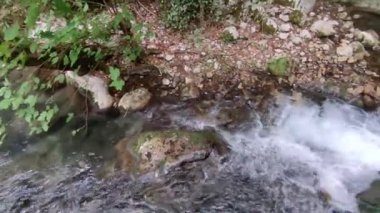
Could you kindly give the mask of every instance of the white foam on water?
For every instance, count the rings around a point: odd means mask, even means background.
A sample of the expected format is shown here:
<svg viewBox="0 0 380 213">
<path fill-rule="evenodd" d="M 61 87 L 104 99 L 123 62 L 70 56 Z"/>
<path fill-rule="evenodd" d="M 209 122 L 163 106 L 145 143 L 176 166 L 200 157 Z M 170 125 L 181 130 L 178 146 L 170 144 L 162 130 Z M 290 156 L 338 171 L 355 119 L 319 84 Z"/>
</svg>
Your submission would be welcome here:
<svg viewBox="0 0 380 213">
<path fill-rule="evenodd" d="M 254 127 L 245 132 L 232 133 L 222 132 L 234 151 L 245 158 L 250 157 L 251 160 L 244 160 L 245 169 L 253 176 L 260 175 L 267 175 L 273 178 L 284 176 L 285 172 L 290 169 L 300 174 L 292 176 L 292 180 L 303 186 L 328 193 L 332 197 L 331 203 L 341 209 L 357 212 L 355 195 L 369 186 L 370 182 L 378 177 L 380 169 L 380 116 L 375 113 L 369 114 L 348 105 L 330 102 L 326 102 L 321 106 L 309 103 L 295 104 L 287 100 L 281 102 L 278 108 L 272 110 L 271 114 L 273 122 L 265 128 Z"/>
<path fill-rule="evenodd" d="M 367 188 L 374 179 L 380 179 L 380 114 L 375 112 L 370 114 L 348 104 L 327 101 L 321 105 L 309 102 L 295 103 L 286 97 L 279 102 L 277 107 L 273 108 L 270 113 L 269 125 L 256 120 L 252 122 L 252 127 L 235 132 L 231 132 L 218 129 L 212 119 L 192 119 L 188 117 L 174 114 L 171 118 L 176 122 L 197 129 L 213 127 L 219 131 L 229 144 L 234 153 L 234 158 L 242 169 L 254 178 L 260 176 L 273 180 L 284 178 L 285 179 L 315 193 L 322 192 L 329 195 L 331 204 L 340 209 L 358 213 L 356 195 Z M 213 117 L 215 113 L 210 113 L 210 117 Z M 291 198 L 286 202 L 292 202 Z"/>
</svg>

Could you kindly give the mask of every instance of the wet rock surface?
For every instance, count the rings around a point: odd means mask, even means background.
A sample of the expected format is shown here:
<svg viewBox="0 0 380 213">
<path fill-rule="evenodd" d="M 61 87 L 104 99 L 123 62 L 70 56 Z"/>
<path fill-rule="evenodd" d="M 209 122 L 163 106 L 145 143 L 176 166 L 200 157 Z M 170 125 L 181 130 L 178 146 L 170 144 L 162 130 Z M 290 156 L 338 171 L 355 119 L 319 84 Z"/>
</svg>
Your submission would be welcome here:
<svg viewBox="0 0 380 213">
<path fill-rule="evenodd" d="M 359 207 L 361 211 L 365 213 L 376 212 L 380 211 L 380 181 L 376 180 L 378 181 L 374 181 L 371 185 L 366 191 L 362 192 L 357 195 L 357 199 L 359 200 Z"/>
<path fill-rule="evenodd" d="M 89 75 L 79 76 L 75 73 L 72 71 L 67 71 L 66 70 L 65 75 L 68 80 L 68 82 L 70 82 L 74 85 L 79 89 L 83 91 L 82 94 L 86 96 L 88 92 L 91 96 L 94 102 L 100 110 L 110 109 L 108 108 L 112 107 L 113 101 L 113 97 L 109 94 L 108 89 L 108 87 L 106 83 L 102 78 L 95 76 Z"/>
<path fill-rule="evenodd" d="M 166 168 L 186 162 L 201 161 L 207 158 L 213 150 L 217 153 L 221 155 L 225 154 L 229 148 L 221 141 L 217 141 L 222 139 L 216 135 L 216 133 L 205 131 L 193 132 L 182 130 L 158 130 L 154 131 L 143 132 L 132 138 L 123 139 L 116 145 L 118 164 L 121 169 L 125 171 L 136 171 L 139 173 L 145 173 L 160 168 Z"/>
<path fill-rule="evenodd" d="M 126 113 L 141 110 L 145 108 L 151 99 L 152 98 L 152 94 L 145 88 L 140 88 L 129 92 L 123 95 L 120 100 L 118 104 L 118 106 L 121 111 Z"/>
</svg>

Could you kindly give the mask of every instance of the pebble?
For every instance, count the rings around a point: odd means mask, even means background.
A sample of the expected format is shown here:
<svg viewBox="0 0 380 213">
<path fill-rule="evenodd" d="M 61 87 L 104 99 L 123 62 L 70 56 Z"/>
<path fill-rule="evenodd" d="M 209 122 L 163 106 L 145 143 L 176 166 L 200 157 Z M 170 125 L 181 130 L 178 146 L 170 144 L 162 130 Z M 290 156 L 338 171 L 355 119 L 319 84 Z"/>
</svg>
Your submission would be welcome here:
<svg viewBox="0 0 380 213">
<path fill-rule="evenodd" d="M 285 22 L 289 22 L 289 15 L 281 14 L 279 15 L 279 19 L 280 19 Z"/>
<path fill-rule="evenodd" d="M 175 56 L 171 54 L 166 54 L 164 58 L 165 58 L 166 61 L 170 61 L 174 59 Z"/>
<path fill-rule="evenodd" d="M 311 33 L 307 30 L 303 29 L 305 30 L 302 30 L 300 33 L 300 37 L 302 38 L 311 39 L 312 37 Z"/>
<path fill-rule="evenodd" d="M 301 38 L 296 36 L 292 36 L 291 39 L 292 43 L 296 44 L 297 45 L 302 43 L 302 39 Z"/>
<path fill-rule="evenodd" d="M 292 28 L 291 24 L 287 23 L 285 24 L 281 24 L 279 30 L 283 32 L 289 32 Z"/>
<path fill-rule="evenodd" d="M 163 79 L 162 80 L 162 84 L 165 85 L 170 85 L 170 80 L 166 78 L 165 78 Z"/>
<path fill-rule="evenodd" d="M 279 33 L 279 35 L 278 35 L 280 39 L 285 40 L 288 38 L 289 34 L 290 33 Z"/>
</svg>

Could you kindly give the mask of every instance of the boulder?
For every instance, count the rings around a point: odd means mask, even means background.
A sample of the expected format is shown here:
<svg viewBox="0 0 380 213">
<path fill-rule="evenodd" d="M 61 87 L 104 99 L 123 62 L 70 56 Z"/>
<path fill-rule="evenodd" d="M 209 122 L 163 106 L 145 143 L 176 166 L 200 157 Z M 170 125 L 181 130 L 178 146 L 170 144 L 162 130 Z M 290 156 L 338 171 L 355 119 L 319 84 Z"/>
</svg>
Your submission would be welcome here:
<svg viewBox="0 0 380 213">
<path fill-rule="evenodd" d="M 379 38 L 379 37 L 376 32 L 372 31 L 373 30 L 365 31 L 356 30 L 355 32 L 355 36 L 364 46 L 369 47 L 374 47 L 380 45 Z"/>
<path fill-rule="evenodd" d="M 108 90 L 108 86 L 105 80 L 99 77 L 91 75 L 86 75 L 80 76 L 75 73 L 76 72 L 70 71 L 66 71 L 65 74 L 68 83 L 73 85 L 77 87 L 82 93 L 83 95 L 87 96 L 88 92 L 92 98 L 93 101 L 99 109 L 99 110 L 103 110 L 111 108 L 113 104 L 113 97 L 109 94 Z"/>
<path fill-rule="evenodd" d="M 146 106 L 149 102 L 152 96 L 150 92 L 147 89 L 143 88 L 139 88 L 134 90 L 123 95 L 118 104 L 119 109 L 124 112 L 131 112 L 140 110 L 146 107 Z"/>
<path fill-rule="evenodd" d="M 317 20 L 319 21 L 314 22 L 311 27 L 311 31 L 313 31 L 319 37 L 327 37 L 332 36 L 336 34 L 336 32 L 334 28 L 338 25 L 338 22 L 334 20 L 329 20 L 325 21 L 321 20 Z"/>
<path fill-rule="evenodd" d="M 214 132 L 208 131 L 198 131 L 194 132 L 182 130 L 161 130 L 159 131 L 151 131 L 143 132 L 134 137 L 121 140 L 116 146 L 117 156 L 117 164 L 121 170 L 130 172 L 134 171 L 141 174 L 160 168 L 169 168 L 181 163 L 197 161 L 206 159 L 213 150 L 215 150 L 217 154 L 222 155 L 228 151 L 228 147 L 220 139 Z"/>
<path fill-rule="evenodd" d="M 359 208 L 361 211 L 362 212 L 379 212 L 380 210 L 380 182 L 379 180 L 375 180 L 368 189 L 358 194 L 357 197 L 359 204 Z"/>
</svg>

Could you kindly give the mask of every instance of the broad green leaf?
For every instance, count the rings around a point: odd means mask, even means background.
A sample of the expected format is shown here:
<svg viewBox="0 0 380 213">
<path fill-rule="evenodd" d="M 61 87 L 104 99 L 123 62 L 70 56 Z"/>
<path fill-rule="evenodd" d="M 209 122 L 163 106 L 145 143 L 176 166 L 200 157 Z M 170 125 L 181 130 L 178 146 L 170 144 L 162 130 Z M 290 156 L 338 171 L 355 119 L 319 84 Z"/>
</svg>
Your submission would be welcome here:
<svg viewBox="0 0 380 213">
<path fill-rule="evenodd" d="M 120 70 L 118 68 L 110 67 L 109 70 L 110 74 L 110 78 L 113 80 L 115 80 L 119 78 L 120 76 Z"/>
<path fill-rule="evenodd" d="M 70 5 L 63 0 L 53 0 L 53 5 L 54 5 L 56 10 L 54 11 L 59 15 L 64 16 L 70 13 L 71 11 Z"/>
<path fill-rule="evenodd" d="M 71 50 L 70 50 L 69 54 L 69 58 L 71 63 L 70 62 L 70 66 L 73 66 L 77 61 L 81 50 L 79 49 L 81 48 L 75 48 Z"/>
<path fill-rule="evenodd" d="M 71 121 L 74 116 L 74 113 L 68 113 L 67 116 L 66 121 L 64 122 L 69 123 Z"/>
<path fill-rule="evenodd" d="M 9 108 L 11 105 L 12 100 L 10 99 L 2 99 L 4 100 L 0 101 L 0 109 L 2 110 L 9 109 Z"/>
<path fill-rule="evenodd" d="M 12 26 L 4 30 L 4 40 L 6 41 L 10 41 L 14 40 L 17 37 L 19 33 L 20 27 L 18 24 L 13 24 Z"/>
<path fill-rule="evenodd" d="M 38 44 L 35 42 L 33 42 L 30 46 L 29 48 L 31 53 L 36 53 L 36 52 L 38 48 Z"/>
<path fill-rule="evenodd" d="M 30 3 L 30 7 L 28 9 L 27 15 L 25 19 L 25 23 L 28 28 L 31 29 L 35 24 L 40 14 L 40 5 L 37 3 Z"/>
<path fill-rule="evenodd" d="M 64 83 L 65 81 L 65 75 L 64 74 L 61 74 L 57 75 L 54 79 L 54 81 L 60 83 Z"/>
<path fill-rule="evenodd" d="M 36 105 L 37 101 L 37 96 L 33 95 L 28 95 L 28 96 L 25 100 L 24 102 L 30 106 L 30 107 L 34 107 Z"/>
</svg>

